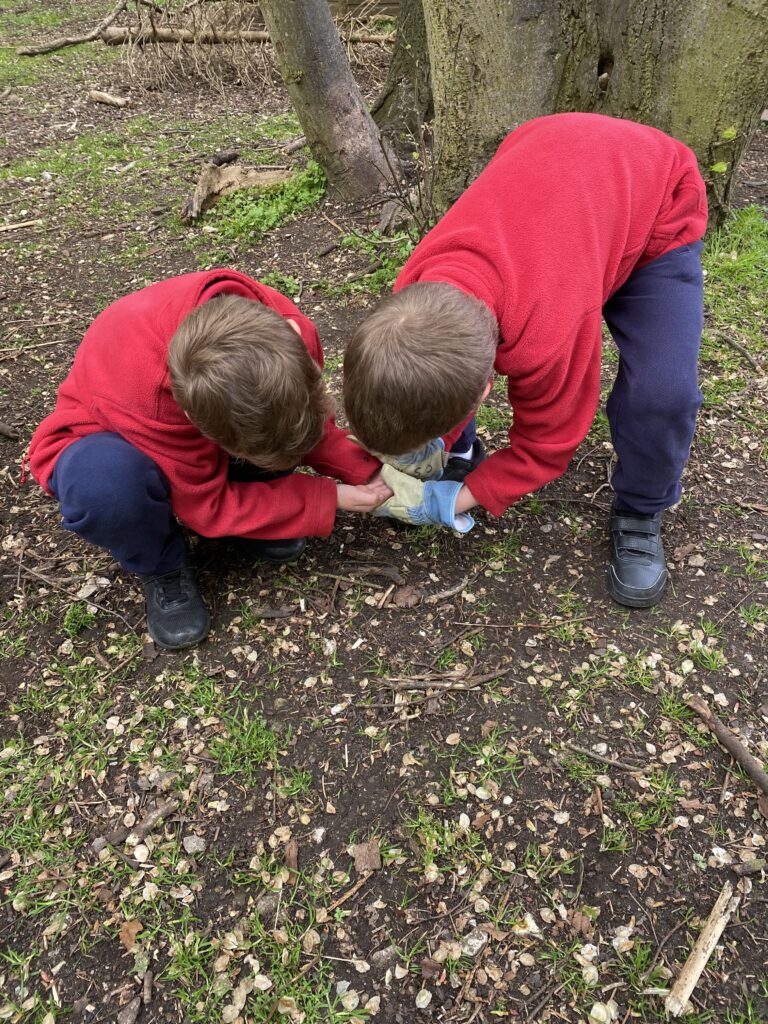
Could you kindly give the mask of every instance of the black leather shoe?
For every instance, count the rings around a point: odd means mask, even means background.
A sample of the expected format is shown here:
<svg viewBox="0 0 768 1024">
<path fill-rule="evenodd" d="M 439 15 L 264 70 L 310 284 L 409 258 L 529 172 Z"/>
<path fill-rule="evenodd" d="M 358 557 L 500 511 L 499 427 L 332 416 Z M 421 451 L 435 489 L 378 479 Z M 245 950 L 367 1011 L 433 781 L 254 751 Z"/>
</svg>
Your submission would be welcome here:
<svg viewBox="0 0 768 1024">
<path fill-rule="evenodd" d="M 296 538 L 281 540 L 264 540 L 244 538 L 232 538 L 235 548 L 241 557 L 256 561 L 261 561 L 277 565 L 293 562 L 302 554 L 306 546 L 306 538 Z"/>
<path fill-rule="evenodd" d="M 195 645 L 207 637 L 210 627 L 210 617 L 199 591 L 194 571 L 190 565 L 164 574 L 141 577 L 146 600 L 147 614 L 147 629 L 154 642 L 160 647 L 168 649 L 181 649 Z"/>
<path fill-rule="evenodd" d="M 608 572 L 608 590 L 611 597 L 622 605 L 640 608 L 650 607 L 658 603 L 666 586 L 668 575 L 661 536 L 662 512 L 651 516 L 613 510 L 610 519 L 611 545 L 611 562 Z"/>
<path fill-rule="evenodd" d="M 441 480 L 462 481 L 485 460 L 486 456 L 484 447 L 480 439 L 476 438 L 473 444 L 471 456 L 467 458 L 449 455 Z"/>
</svg>

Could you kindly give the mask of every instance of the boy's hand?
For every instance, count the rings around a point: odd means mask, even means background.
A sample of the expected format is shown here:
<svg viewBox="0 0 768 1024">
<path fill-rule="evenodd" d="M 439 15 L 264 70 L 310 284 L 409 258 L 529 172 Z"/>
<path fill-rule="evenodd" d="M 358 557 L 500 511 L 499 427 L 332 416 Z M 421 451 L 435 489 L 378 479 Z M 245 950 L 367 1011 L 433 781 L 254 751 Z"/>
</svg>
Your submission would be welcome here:
<svg viewBox="0 0 768 1024">
<path fill-rule="evenodd" d="M 474 525 L 474 519 L 466 513 L 456 512 L 457 497 L 464 486 L 460 481 L 420 481 L 401 472 L 388 465 L 383 465 L 381 473 L 383 478 L 393 489 L 393 496 L 373 513 L 377 516 L 387 516 L 414 525 L 432 524 L 445 526 L 462 533 L 468 532 Z"/>
<path fill-rule="evenodd" d="M 337 508 L 342 510 L 365 513 L 371 512 L 394 494 L 378 472 L 368 483 L 359 485 L 337 484 Z"/>
</svg>

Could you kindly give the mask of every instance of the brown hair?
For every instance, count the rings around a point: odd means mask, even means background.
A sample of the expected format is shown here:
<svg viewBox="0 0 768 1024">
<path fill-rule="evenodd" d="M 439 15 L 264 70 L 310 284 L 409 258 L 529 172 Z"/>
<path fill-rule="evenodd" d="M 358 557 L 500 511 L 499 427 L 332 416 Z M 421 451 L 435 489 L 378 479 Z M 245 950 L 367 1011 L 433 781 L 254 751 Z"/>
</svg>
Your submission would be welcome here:
<svg viewBox="0 0 768 1024">
<path fill-rule="evenodd" d="M 293 466 L 319 442 L 333 406 L 324 389 L 321 372 L 292 326 L 280 314 L 256 301 L 232 295 L 218 295 L 194 309 L 181 323 L 170 342 L 168 360 L 174 398 L 200 432 L 230 453 L 245 458 L 266 469 L 285 469 Z"/>
<path fill-rule="evenodd" d="M 422 282 L 410 286 L 386 299 L 356 330 L 346 350 L 344 361 L 344 400 L 347 417 L 356 436 L 371 450 L 390 455 L 399 455 L 445 433 L 462 421 L 479 402 L 492 370 L 498 338 L 498 326 L 492 313 L 483 303 L 446 283 Z"/>
</svg>

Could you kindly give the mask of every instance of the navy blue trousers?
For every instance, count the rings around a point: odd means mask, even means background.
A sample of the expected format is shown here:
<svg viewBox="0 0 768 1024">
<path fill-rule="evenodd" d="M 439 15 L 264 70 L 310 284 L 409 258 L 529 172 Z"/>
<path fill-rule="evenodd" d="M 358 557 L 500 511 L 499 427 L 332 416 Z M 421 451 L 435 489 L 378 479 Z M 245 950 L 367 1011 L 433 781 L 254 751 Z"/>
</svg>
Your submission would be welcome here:
<svg viewBox="0 0 768 1024">
<path fill-rule="evenodd" d="M 617 509 L 652 515 L 678 502 L 681 492 L 681 477 L 688 459 L 702 397 L 698 384 L 698 361 L 703 321 L 703 279 L 701 263 L 702 242 L 676 249 L 634 272 L 604 306 L 603 315 L 619 351 L 618 373 L 606 407 L 614 449 L 618 460 L 612 481 Z M 453 446 L 460 451 L 470 447 L 476 436 L 476 423 L 473 418 Z"/>
<path fill-rule="evenodd" d="M 70 444 L 58 457 L 49 484 L 60 505 L 63 526 L 88 541 L 107 550 L 127 570 L 143 576 L 169 572 L 188 564 L 189 553 L 181 528 L 173 515 L 167 479 L 155 462 L 116 433 L 105 432 L 90 435 Z M 270 472 L 238 460 L 231 460 L 229 479 L 252 482 L 274 479 L 293 471 Z"/>
</svg>

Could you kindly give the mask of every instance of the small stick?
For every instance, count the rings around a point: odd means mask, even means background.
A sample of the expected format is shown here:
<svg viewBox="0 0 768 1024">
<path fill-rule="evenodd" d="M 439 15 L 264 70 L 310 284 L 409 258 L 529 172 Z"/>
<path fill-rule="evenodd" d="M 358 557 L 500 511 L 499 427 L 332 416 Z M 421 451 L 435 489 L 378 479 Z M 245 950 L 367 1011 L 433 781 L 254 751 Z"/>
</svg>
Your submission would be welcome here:
<svg viewBox="0 0 768 1024">
<path fill-rule="evenodd" d="M 686 704 L 700 717 L 713 733 L 719 742 L 731 755 L 763 792 L 768 794 L 768 775 L 760 763 L 746 748 L 730 729 L 725 726 L 700 697 L 693 695 L 686 700 Z"/>
<path fill-rule="evenodd" d="M 730 882 L 726 882 L 696 942 L 677 979 L 665 1001 L 665 1010 L 673 1016 L 680 1016 L 684 1011 L 690 997 L 714 949 L 731 917 L 740 904 L 741 895 L 733 896 L 733 887 Z"/>
<path fill-rule="evenodd" d="M 178 809 L 179 804 L 177 799 L 171 798 L 160 803 L 141 820 L 129 833 L 130 836 L 136 835 L 140 841 L 144 839 L 154 828 L 161 819 L 166 817 Z"/>
<path fill-rule="evenodd" d="M 145 1006 L 150 1004 L 152 1000 L 153 972 L 149 970 L 147 970 L 144 975 L 143 982 L 143 995 L 142 993 L 143 1002 Z"/>
<path fill-rule="evenodd" d="M 570 750 L 592 759 L 598 762 L 632 773 L 641 773 L 645 770 L 641 767 L 618 760 L 613 760 L 598 754 L 588 749 L 575 744 L 570 741 L 566 741 L 565 746 Z"/>
<path fill-rule="evenodd" d="M 42 226 L 44 220 L 38 219 L 33 219 L 25 221 L 8 224 L 0 225 L 0 232 L 8 232 L 32 226 Z"/>
<path fill-rule="evenodd" d="M 331 913 L 344 903 L 359 891 L 376 872 L 370 871 L 362 875 L 354 885 L 335 901 L 326 909 L 328 913 Z"/>
<path fill-rule="evenodd" d="M 27 566 L 23 566 L 21 571 L 40 579 L 46 584 L 62 592 L 75 601 L 85 600 L 87 604 L 92 605 L 110 616 L 114 616 L 124 622 L 133 633 L 136 628 L 122 615 L 114 610 L 110 609 L 96 601 L 92 597 L 85 599 L 79 598 L 67 588 L 55 582 L 44 575 Z"/>
<path fill-rule="evenodd" d="M 424 604 L 434 604 L 454 596 L 459 593 L 469 584 L 470 580 L 467 576 L 458 584 L 446 590 L 430 595 L 424 599 Z"/>
<path fill-rule="evenodd" d="M 761 366 L 744 345 L 732 338 L 723 331 L 713 331 L 712 333 L 717 337 L 742 355 L 757 372 L 762 376 L 763 371 Z"/>
<path fill-rule="evenodd" d="M 16 441 L 19 436 L 17 431 L 11 426 L 0 420 L 0 435 Z"/>
<path fill-rule="evenodd" d="M 89 91 L 88 95 L 89 99 L 93 102 L 116 107 L 124 107 L 130 105 L 130 99 L 127 97 L 121 97 L 94 89 Z"/>
</svg>

